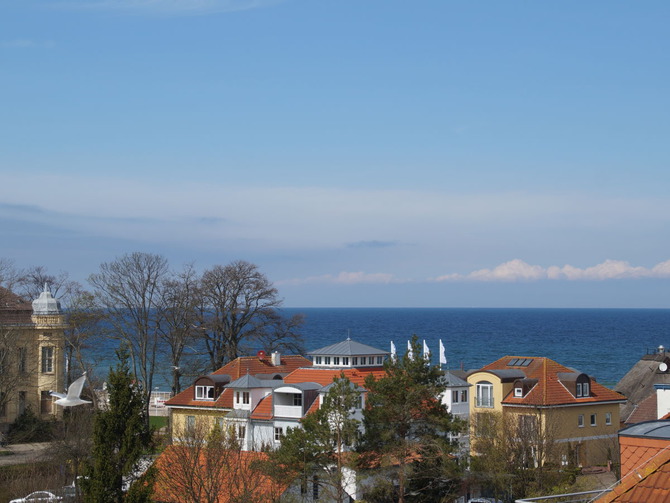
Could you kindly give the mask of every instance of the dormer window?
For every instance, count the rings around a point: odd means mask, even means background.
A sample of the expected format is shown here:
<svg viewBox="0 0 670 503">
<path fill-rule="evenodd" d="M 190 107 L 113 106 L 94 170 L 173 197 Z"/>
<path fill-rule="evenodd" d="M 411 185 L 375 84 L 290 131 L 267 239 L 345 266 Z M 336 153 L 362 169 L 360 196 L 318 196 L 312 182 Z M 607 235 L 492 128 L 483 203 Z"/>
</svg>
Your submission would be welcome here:
<svg viewBox="0 0 670 503">
<path fill-rule="evenodd" d="M 590 396 L 590 385 L 588 381 L 585 381 L 581 382 L 577 382 L 576 385 L 576 395 L 574 395 L 578 398 L 585 398 Z"/>
<path fill-rule="evenodd" d="M 343 366 L 349 366 L 349 357 L 344 357 L 343 356 L 342 361 Z"/>
<path fill-rule="evenodd" d="M 200 385 L 195 387 L 195 400 L 214 400 L 214 386 L 204 386 Z"/>
<path fill-rule="evenodd" d="M 323 359 L 325 360 L 325 365 L 330 365 L 331 363 L 331 357 L 327 356 Z"/>
<path fill-rule="evenodd" d="M 335 366 L 339 366 L 340 364 L 340 357 L 333 357 L 333 363 Z"/>
<path fill-rule="evenodd" d="M 517 397 L 523 397 L 523 389 L 520 387 L 515 387 L 514 390 L 514 396 Z"/>
</svg>

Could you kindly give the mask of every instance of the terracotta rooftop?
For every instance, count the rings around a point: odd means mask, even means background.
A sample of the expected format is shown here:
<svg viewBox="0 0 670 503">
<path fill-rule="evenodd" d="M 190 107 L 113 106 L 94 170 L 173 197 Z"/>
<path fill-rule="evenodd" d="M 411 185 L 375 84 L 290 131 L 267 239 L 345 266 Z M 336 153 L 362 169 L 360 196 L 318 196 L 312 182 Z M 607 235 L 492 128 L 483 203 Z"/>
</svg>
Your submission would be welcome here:
<svg viewBox="0 0 670 503">
<path fill-rule="evenodd" d="M 268 377 L 277 374 L 284 376 L 301 367 L 311 367 L 313 362 L 299 355 L 285 355 L 281 357 L 281 364 L 277 366 L 272 365 L 270 357 L 259 358 L 258 356 L 240 357 L 225 365 L 212 374 L 217 375 L 229 374 L 232 382 L 246 376 L 256 376 L 260 374 Z M 194 384 L 166 402 L 167 406 L 187 406 L 221 408 L 233 408 L 233 397 L 232 390 L 226 389 L 216 401 L 194 399 L 195 393 Z"/>
<path fill-rule="evenodd" d="M 347 369 L 331 368 L 302 368 L 295 371 L 285 377 L 284 382 L 290 384 L 305 382 L 314 382 L 324 386 L 331 384 L 333 380 L 343 374 L 354 384 L 364 387 L 364 382 L 366 377 L 371 374 L 378 378 L 384 376 L 386 371 L 381 367 L 376 367 L 366 368 L 351 368 Z"/>
<path fill-rule="evenodd" d="M 261 399 L 261 400 L 251 414 L 251 419 L 265 420 L 269 420 L 273 419 L 273 395 L 271 394 Z"/>
<path fill-rule="evenodd" d="M 227 387 L 216 400 L 194 400 L 194 386 L 192 386 L 165 402 L 167 406 L 205 407 L 210 408 L 214 408 L 233 409 L 234 390 Z"/>
<path fill-rule="evenodd" d="M 670 450 L 664 450 L 630 473 L 622 479 L 621 483 L 610 492 L 597 499 L 595 503 L 661 503 L 670 501 Z"/>
<path fill-rule="evenodd" d="M 179 445 L 171 445 L 163 451 L 154 464 L 158 470 L 154 490 L 155 500 L 167 503 L 186 503 L 196 498 L 201 501 L 209 501 L 209 491 L 218 489 L 216 496 L 216 503 L 231 503 L 241 501 L 276 501 L 291 483 L 290 477 L 285 481 L 273 480 L 255 467 L 253 463 L 266 461 L 267 453 L 236 450 L 222 451 L 216 448 L 217 468 L 213 470 L 211 456 L 207 456 L 207 449 L 194 449 Z M 206 473 L 198 474 L 199 469 Z"/>
<path fill-rule="evenodd" d="M 501 402 L 505 404 L 542 406 L 600 402 L 609 401 L 626 401 L 624 396 L 603 386 L 591 378 L 590 397 L 576 398 L 559 380 L 559 373 L 573 373 L 576 371 L 545 357 L 513 356 L 506 356 L 483 367 L 477 371 L 520 371 L 526 378 L 537 379 L 537 384 L 523 397 L 514 397 L 512 392 Z M 515 365 L 510 366 L 509 362 L 516 362 L 523 363 L 523 366 Z"/>
<path fill-rule="evenodd" d="M 253 375 L 262 374 L 287 374 L 299 368 L 312 366 L 312 361 L 300 355 L 282 355 L 280 360 L 281 364 L 276 366 L 272 364 L 271 357 L 267 356 L 260 358 L 257 356 L 247 356 L 239 357 L 215 371 L 214 374 L 226 374 L 230 375 L 233 381 L 247 374 Z"/>
</svg>

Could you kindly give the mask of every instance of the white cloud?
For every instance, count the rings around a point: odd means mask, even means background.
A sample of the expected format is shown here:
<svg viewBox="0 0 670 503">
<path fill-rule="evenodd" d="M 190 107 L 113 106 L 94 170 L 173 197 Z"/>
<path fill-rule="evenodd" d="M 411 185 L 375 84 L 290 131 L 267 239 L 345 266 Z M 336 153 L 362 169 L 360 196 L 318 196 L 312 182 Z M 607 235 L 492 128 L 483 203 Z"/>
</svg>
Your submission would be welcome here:
<svg viewBox="0 0 670 503">
<path fill-rule="evenodd" d="M 386 284 L 400 282 L 394 278 L 392 274 L 382 273 L 367 273 L 359 271 L 357 272 L 341 272 L 335 276 L 329 274 L 298 279 L 285 280 L 276 282 L 277 285 L 291 285 L 314 284 L 341 284 L 345 285 L 364 284 Z"/>
<path fill-rule="evenodd" d="M 477 270 L 467 274 L 459 274 L 455 273 L 443 275 L 433 279 L 438 282 L 451 281 L 501 281 L 508 282 L 550 280 L 573 280 L 596 281 L 618 279 L 664 278 L 670 278 L 670 260 L 658 264 L 650 269 L 640 266 L 632 266 L 627 261 L 613 260 L 608 259 L 597 265 L 585 268 L 580 268 L 570 265 L 544 267 L 537 265 L 531 265 L 518 258 L 499 265 L 492 269 L 485 269 Z"/>
</svg>

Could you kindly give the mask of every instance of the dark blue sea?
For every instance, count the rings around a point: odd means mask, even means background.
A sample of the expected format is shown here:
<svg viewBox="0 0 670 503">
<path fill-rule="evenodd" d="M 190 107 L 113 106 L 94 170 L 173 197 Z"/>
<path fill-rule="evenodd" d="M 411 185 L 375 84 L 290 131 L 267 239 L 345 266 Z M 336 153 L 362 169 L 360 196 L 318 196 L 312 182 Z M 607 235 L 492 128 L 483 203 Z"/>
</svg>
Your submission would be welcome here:
<svg viewBox="0 0 670 503">
<path fill-rule="evenodd" d="M 445 344 L 448 363 L 447 367 L 453 369 L 471 369 L 478 368 L 505 355 L 532 356 L 545 356 L 595 377 L 602 384 L 612 387 L 642 356 L 660 345 L 670 346 L 670 309 L 508 309 L 460 308 L 284 308 L 283 312 L 288 316 L 298 313 L 306 315 L 303 328 L 304 344 L 307 352 L 351 337 L 360 342 L 389 351 L 392 340 L 401 354 L 406 350 L 408 340 L 414 334 L 427 343 L 432 352 L 434 364 L 438 362 L 439 338 Z M 166 391 L 168 381 L 159 377 L 155 384 Z"/>
</svg>

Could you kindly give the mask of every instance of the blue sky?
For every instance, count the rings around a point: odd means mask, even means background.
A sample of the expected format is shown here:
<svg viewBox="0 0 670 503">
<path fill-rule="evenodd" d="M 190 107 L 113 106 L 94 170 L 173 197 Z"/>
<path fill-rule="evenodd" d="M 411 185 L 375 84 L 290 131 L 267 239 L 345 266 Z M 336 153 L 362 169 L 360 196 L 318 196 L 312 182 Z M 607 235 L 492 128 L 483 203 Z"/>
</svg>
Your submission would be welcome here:
<svg viewBox="0 0 670 503">
<path fill-rule="evenodd" d="M 164 254 L 175 268 L 193 260 L 199 269 L 241 258 L 255 263 L 276 283 L 287 306 L 668 307 L 670 290 L 669 112 L 670 40 L 667 34 L 670 4 L 660 1 L 537 1 L 247 0 L 0 0 L 0 255 L 23 267 L 40 264 L 83 281 L 103 263 L 132 250 Z"/>
</svg>

